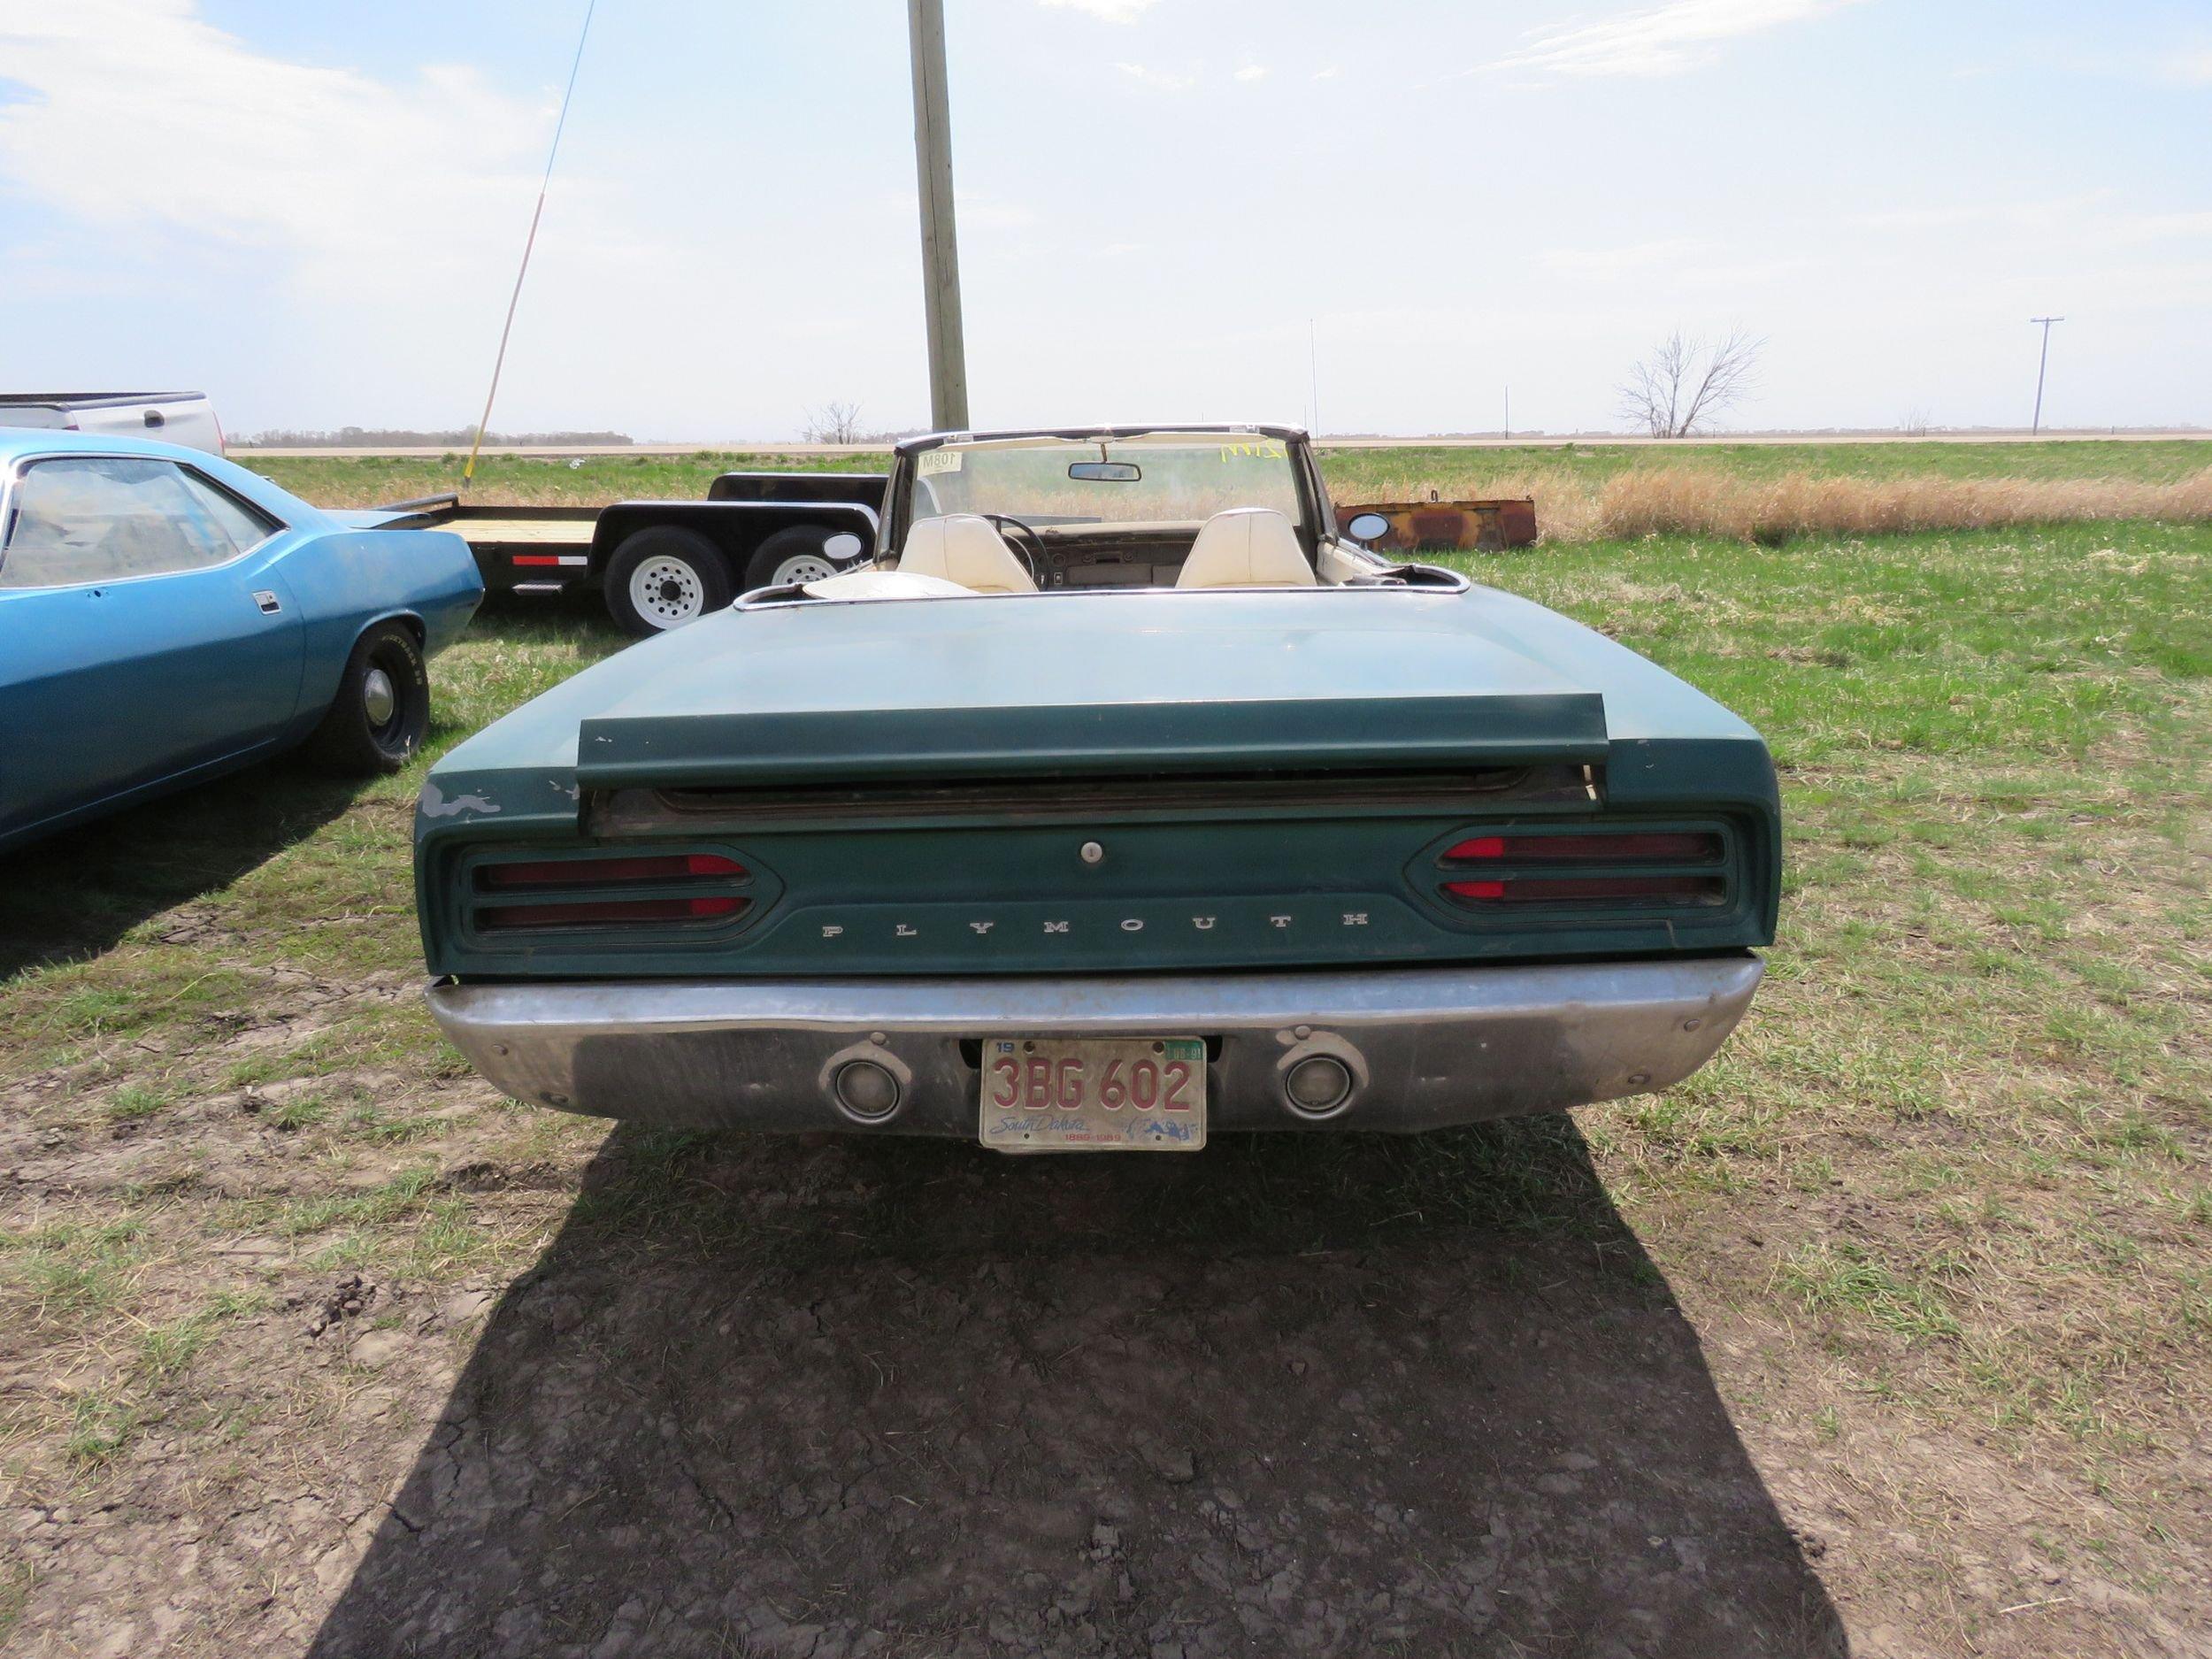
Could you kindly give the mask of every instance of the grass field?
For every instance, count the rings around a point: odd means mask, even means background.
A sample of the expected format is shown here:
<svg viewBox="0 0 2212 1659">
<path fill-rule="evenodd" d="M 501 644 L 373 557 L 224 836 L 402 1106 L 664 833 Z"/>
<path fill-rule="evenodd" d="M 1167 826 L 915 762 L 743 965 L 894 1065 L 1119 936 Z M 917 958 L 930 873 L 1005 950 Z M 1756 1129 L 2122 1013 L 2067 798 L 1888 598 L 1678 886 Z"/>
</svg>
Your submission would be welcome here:
<svg viewBox="0 0 2212 1659">
<path fill-rule="evenodd" d="M 1759 725 L 1780 763 L 1790 847 L 1782 932 L 1758 1005 L 1717 1064 L 1665 1097 L 1541 1119 L 1373 1147 L 1353 1136 L 1210 1150 L 1204 1206 L 1161 1212 L 1144 1237 L 1203 1243 L 1220 1229 L 1288 1271 L 1313 1248 L 1394 1248 L 1402 1263 L 1468 1230 L 1576 1263 L 1630 1248 L 1678 1306 L 1749 1456 L 1858 1644 L 1870 1652 L 2028 1655 L 2193 1651 L 2212 1638 L 2212 1479 L 2202 1453 L 2212 1402 L 2212 527 L 2142 522 L 1789 542 L 1655 535 L 1469 562 L 1481 578 L 1563 609 L 1673 668 Z M 631 1137 L 496 1102 L 440 1041 L 417 1001 L 407 838 L 421 768 L 358 791 L 271 768 L 13 857 L 0 896 L 0 1463 L 23 1517 L 0 1584 L 0 1629 L 50 1652 L 138 1601 L 186 1609 L 182 1651 L 291 1651 L 315 1628 L 439 1412 L 494 1296 L 557 1271 L 557 1231 L 642 1261 L 668 1237 L 711 1241 L 713 1297 L 798 1256 L 932 1271 L 942 1202 L 890 1176 L 849 1211 L 736 1210 L 732 1187 L 834 1185 L 841 1164 L 787 1161 L 742 1139 Z M 505 611 L 437 664 L 436 749 L 618 646 L 584 615 Z M 497 490 L 697 495 L 723 457 L 676 465 L 495 463 Z M 411 464 L 307 462 L 267 470 L 327 500 L 419 492 L 436 480 Z M 2036 466 L 2135 467 L 2147 484 L 2187 475 L 2195 451 L 2091 445 L 2028 452 Z M 998 1258 L 989 1202 L 978 1203 L 975 1238 L 943 1250 L 963 1277 Z M 1910 471 L 1898 450 L 1833 450 L 1803 464 Z M 1571 472 L 1649 464 L 1555 453 L 1526 464 Z M 2020 465 L 2012 447 L 1940 454 L 1955 468 Z M 942 1148 L 915 1156 L 949 1180 L 974 1153 Z M 326 1329 L 370 1327 L 334 1357 Z M 1578 1294 L 1546 1277 L 1513 1297 Z M 1762 449 L 1730 467 L 1793 466 Z"/>
<path fill-rule="evenodd" d="M 1771 542 L 1802 536 L 1983 528 L 2142 518 L 2212 522 L 2212 442 L 2079 441 L 2045 443 L 1746 444 L 1669 448 L 1589 445 L 1467 449 L 1418 447 L 1323 450 L 1324 472 L 1339 503 L 1526 496 L 1534 499 L 1544 540 L 1575 542 L 1661 534 L 1712 534 Z M 623 498 L 696 498 L 722 470 L 872 470 L 888 465 L 884 455 L 832 459 L 703 453 L 695 457 L 490 457 L 482 463 L 471 499 L 498 503 L 600 503 Z M 280 483 L 326 505 L 370 506 L 458 488 L 460 457 L 436 458 L 272 458 L 254 462 Z"/>
</svg>

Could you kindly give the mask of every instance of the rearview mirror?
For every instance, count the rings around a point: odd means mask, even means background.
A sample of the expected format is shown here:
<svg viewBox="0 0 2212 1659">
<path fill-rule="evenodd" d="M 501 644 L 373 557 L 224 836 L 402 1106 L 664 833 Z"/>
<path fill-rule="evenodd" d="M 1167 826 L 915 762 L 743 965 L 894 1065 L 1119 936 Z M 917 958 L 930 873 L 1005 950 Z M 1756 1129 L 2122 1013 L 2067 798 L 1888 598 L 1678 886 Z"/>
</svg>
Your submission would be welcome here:
<svg viewBox="0 0 2212 1659">
<path fill-rule="evenodd" d="M 1089 481 L 1138 481 L 1142 477 L 1141 469 L 1134 464 L 1106 461 L 1090 462 L 1073 462 L 1068 468 L 1068 476 L 1072 480 Z"/>
<path fill-rule="evenodd" d="M 1346 527 L 1348 534 L 1354 539 L 1363 543 L 1371 542 L 1389 533 L 1390 522 L 1384 515 L 1367 511 L 1354 517 Z"/>
<path fill-rule="evenodd" d="M 841 563 L 858 557 L 864 551 L 865 544 L 859 535 L 849 531 L 833 534 L 825 539 L 822 547 L 823 555 L 833 563 Z"/>
</svg>

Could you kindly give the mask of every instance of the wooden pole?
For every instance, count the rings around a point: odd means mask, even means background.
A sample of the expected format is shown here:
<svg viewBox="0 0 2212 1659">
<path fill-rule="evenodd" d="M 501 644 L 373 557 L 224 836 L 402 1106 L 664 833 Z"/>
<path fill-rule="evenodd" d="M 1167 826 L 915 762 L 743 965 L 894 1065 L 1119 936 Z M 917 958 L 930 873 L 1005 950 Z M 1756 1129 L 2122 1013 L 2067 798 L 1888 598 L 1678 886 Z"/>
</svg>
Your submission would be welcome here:
<svg viewBox="0 0 2212 1659">
<path fill-rule="evenodd" d="M 909 0 L 910 28 L 933 426 L 941 431 L 967 430 L 970 425 L 955 217 L 942 0 Z"/>
</svg>

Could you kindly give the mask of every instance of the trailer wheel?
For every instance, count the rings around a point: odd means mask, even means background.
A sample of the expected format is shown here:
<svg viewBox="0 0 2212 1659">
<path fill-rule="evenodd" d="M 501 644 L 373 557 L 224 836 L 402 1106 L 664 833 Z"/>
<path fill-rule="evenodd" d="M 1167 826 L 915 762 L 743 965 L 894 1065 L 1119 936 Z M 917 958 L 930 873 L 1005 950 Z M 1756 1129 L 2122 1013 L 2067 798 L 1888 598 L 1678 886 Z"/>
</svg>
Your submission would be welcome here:
<svg viewBox="0 0 2212 1659">
<path fill-rule="evenodd" d="M 609 561 L 603 582 L 609 612 L 628 634 L 642 638 L 689 624 L 709 612 L 726 607 L 733 596 L 730 572 L 724 556 L 705 537 L 677 526 L 661 526 L 641 529 L 622 541 Z"/>
<path fill-rule="evenodd" d="M 747 562 L 744 585 L 747 591 L 764 588 L 794 586 L 826 580 L 844 567 L 824 551 L 825 542 L 837 531 L 809 526 L 795 526 L 777 532 L 764 538 Z"/>
</svg>

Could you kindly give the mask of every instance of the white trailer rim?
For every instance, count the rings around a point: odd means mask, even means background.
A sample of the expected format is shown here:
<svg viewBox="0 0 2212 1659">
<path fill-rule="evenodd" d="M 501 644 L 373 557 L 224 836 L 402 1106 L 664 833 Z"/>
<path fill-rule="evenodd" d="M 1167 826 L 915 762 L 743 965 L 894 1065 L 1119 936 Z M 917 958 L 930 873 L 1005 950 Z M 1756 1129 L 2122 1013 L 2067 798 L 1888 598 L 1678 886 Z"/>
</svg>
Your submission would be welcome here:
<svg viewBox="0 0 2212 1659">
<path fill-rule="evenodd" d="M 705 584 L 695 566 L 677 557 L 663 554 L 643 560 L 631 574 L 628 595 L 634 610 L 650 626 L 663 630 L 680 626 L 697 619 L 705 609 Z"/>
</svg>

